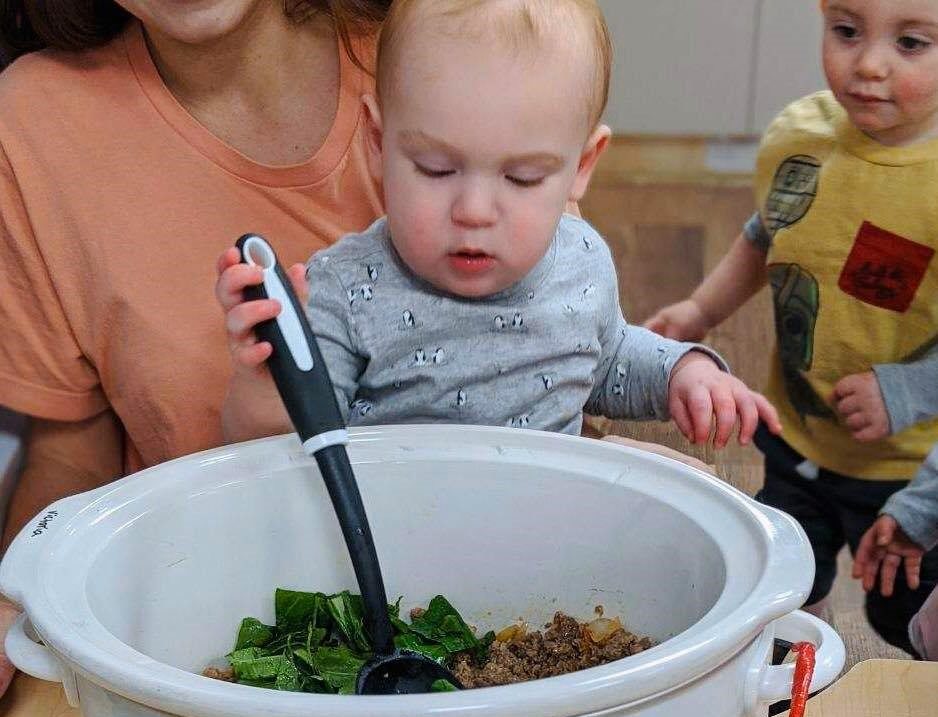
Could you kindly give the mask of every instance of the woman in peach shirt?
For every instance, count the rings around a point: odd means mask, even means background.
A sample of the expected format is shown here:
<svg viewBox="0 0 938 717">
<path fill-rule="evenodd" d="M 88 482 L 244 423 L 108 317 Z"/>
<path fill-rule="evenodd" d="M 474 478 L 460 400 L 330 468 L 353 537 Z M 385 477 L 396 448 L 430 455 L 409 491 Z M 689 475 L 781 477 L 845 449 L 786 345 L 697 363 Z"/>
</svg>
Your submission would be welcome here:
<svg viewBox="0 0 938 717">
<path fill-rule="evenodd" d="M 55 499 L 89 489 L 143 467 L 221 443 L 218 417 L 229 370 L 224 333 L 213 297 L 213 260 L 246 230 L 267 233 L 287 262 L 302 261 L 346 232 L 363 229 L 383 211 L 380 192 L 367 173 L 361 129 L 361 94 L 372 87 L 373 36 L 391 0 L 120 0 L 120 4 L 22 0 L 6 3 L 0 31 L 4 59 L 13 61 L 0 75 L 0 260 L 5 276 L 0 311 L 0 404 L 33 416 L 26 467 L 10 503 L 4 545 L 31 516 Z M 13 671 L 5 658 L 0 659 L 0 695 L 5 690 Z M 0 638 L 16 611 L 11 605 L 0 606 Z"/>
</svg>

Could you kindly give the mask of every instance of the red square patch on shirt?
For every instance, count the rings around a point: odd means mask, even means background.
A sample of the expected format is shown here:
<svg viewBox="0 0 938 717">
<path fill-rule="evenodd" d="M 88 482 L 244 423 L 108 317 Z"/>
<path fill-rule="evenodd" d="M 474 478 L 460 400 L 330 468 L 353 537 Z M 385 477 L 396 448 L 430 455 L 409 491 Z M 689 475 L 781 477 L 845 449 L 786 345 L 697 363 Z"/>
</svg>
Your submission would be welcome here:
<svg viewBox="0 0 938 717">
<path fill-rule="evenodd" d="M 846 293 L 868 304 L 902 313 L 909 308 L 934 254 L 934 249 L 902 237 L 865 221 L 861 226 L 838 282 L 840 288 Z"/>
</svg>

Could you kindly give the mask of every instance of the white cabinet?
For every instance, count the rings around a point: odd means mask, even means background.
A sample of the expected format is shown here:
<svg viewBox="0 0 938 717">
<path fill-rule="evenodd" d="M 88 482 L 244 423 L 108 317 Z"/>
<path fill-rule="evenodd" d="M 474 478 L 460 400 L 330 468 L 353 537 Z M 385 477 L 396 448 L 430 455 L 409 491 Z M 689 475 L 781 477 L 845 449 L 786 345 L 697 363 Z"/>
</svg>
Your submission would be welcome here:
<svg viewBox="0 0 938 717">
<path fill-rule="evenodd" d="M 757 42 L 758 49 L 753 102 L 754 131 L 761 132 L 777 113 L 793 100 L 826 87 L 822 68 L 820 46 L 823 25 L 817 2 L 813 0 L 763 0 Z"/>
<path fill-rule="evenodd" d="M 756 17 L 756 0 L 600 0 L 613 38 L 615 53 L 611 98 L 606 120 L 616 133 L 689 134 L 737 134 L 745 132 Z"/>
<path fill-rule="evenodd" d="M 608 22 L 616 51 L 609 105 L 605 120 L 618 134 L 711 135 L 758 134 L 776 112 L 793 99 L 824 86 L 820 65 L 819 39 L 821 23 L 817 0 L 599 0 Z"/>
</svg>

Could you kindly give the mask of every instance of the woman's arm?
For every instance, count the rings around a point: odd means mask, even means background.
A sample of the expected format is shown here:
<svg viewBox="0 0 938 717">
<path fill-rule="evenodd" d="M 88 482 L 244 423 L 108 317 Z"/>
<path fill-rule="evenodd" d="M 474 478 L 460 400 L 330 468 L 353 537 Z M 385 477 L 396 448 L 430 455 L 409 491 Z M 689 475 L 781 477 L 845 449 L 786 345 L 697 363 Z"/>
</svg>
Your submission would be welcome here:
<svg viewBox="0 0 938 717">
<path fill-rule="evenodd" d="M 3 532 L 2 547 L 4 551 L 22 527 L 37 514 L 51 503 L 62 498 L 99 487 L 120 477 L 123 472 L 123 435 L 120 423 L 113 412 L 107 411 L 92 418 L 76 422 L 67 422 L 33 419 L 26 441 L 26 456 L 24 466 L 10 499 Z"/>
</svg>

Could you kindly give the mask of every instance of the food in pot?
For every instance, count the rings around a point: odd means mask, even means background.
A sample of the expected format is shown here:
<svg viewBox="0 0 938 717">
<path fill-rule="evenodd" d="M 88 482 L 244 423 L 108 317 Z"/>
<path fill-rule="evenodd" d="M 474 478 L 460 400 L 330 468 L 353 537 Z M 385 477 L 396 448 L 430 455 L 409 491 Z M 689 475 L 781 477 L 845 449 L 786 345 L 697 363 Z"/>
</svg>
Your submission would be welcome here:
<svg viewBox="0 0 938 717">
<path fill-rule="evenodd" d="M 638 653 L 654 645 L 648 637 L 640 638 L 625 629 L 619 620 L 600 617 L 588 623 L 582 623 L 561 612 L 557 612 L 544 631 L 529 632 L 522 626 L 512 626 L 500 632 L 490 647 L 486 658 L 480 665 L 467 653 L 457 654 L 452 668 L 455 675 L 466 688 L 502 685 L 555 676 L 600 665 Z"/>
<path fill-rule="evenodd" d="M 411 611 L 409 624 L 399 616 L 399 603 L 388 606 L 397 647 L 418 652 L 449 666 L 466 688 L 502 685 L 553 676 L 610 662 L 643 651 L 654 644 L 647 638 L 640 638 L 625 629 L 619 620 L 599 616 L 586 624 L 558 611 L 543 631 L 531 631 L 522 623 L 478 637 L 445 597 L 437 595 L 426 608 Z M 227 667 L 210 666 L 202 673 L 207 677 L 280 690 L 354 695 L 356 678 L 363 664 L 371 657 L 371 648 L 363 626 L 364 612 L 360 596 L 345 591 L 333 595 L 277 589 L 275 593 L 275 626 L 266 625 L 251 616 L 241 621 L 234 650 L 227 655 Z M 443 692 L 454 687 L 442 681 L 433 688 Z"/>
</svg>

